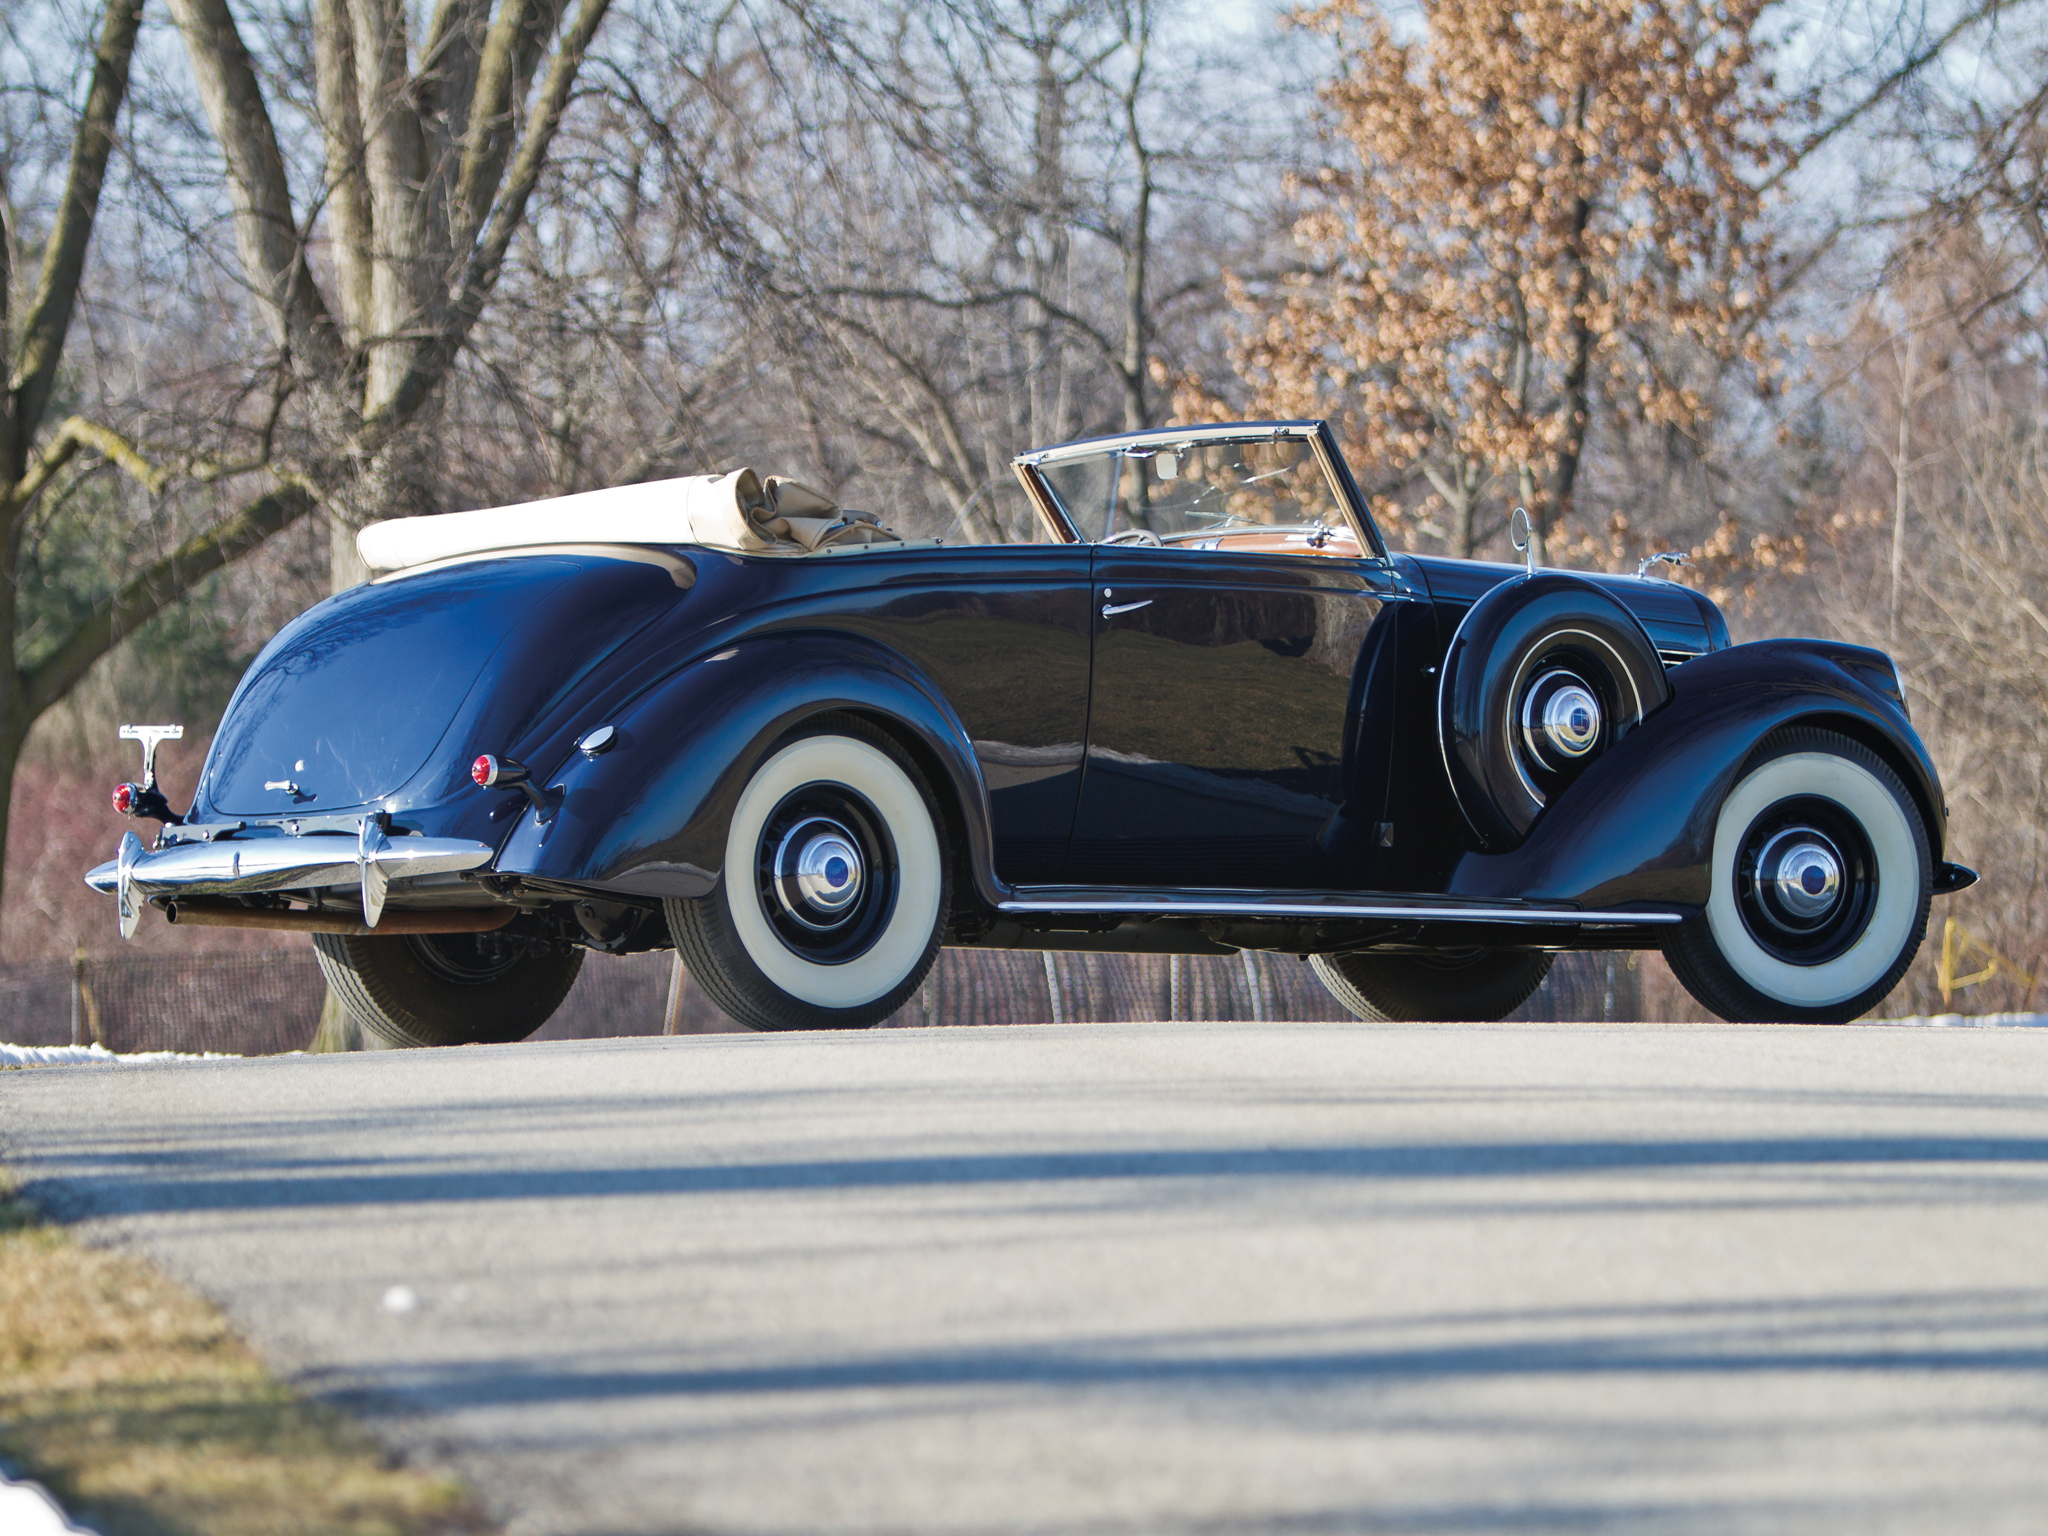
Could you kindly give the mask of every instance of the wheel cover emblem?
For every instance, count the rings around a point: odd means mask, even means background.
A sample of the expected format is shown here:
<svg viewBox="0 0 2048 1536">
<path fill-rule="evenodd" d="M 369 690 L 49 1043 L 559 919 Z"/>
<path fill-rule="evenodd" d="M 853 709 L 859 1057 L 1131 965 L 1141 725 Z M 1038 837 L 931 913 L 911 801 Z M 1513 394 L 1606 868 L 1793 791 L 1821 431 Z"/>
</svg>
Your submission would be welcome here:
<svg viewBox="0 0 2048 1536">
<path fill-rule="evenodd" d="M 1551 746 L 1565 756 L 1578 757 L 1591 750 L 1597 739 L 1600 720 L 1599 704 L 1588 689 L 1572 683 L 1552 694 L 1545 704 L 1542 729 Z"/>
<path fill-rule="evenodd" d="M 853 832 L 833 821 L 819 816 L 797 824 L 783 838 L 774 856 L 773 890 L 784 911 L 798 921 L 822 930 L 836 925 L 858 901 L 866 879 L 865 863 Z"/>
<path fill-rule="evenodd" d="M 842 964 L 862 956 L 887 931 L 899 887 L 895 850 L 886 825 L 871 803 L 850 786 L 815 780 L 787 794 L 762 825 L 756 852 L 756 876 L 762 912 L 784 946 L 804 960 L 818 964 Z"/>
<path fill-rule="evenodd" d="M 1842 855 L 1825 835 L 1809 827 L 1793 826 L 1775 833 L 1759 852 L 1754 878 L 1756 895 L 1761 912 L 1790 931 L 1802 931 L 1825 920 L 1841 899 L 1844 872 Z"/>
<path fill-rule="evenodd" d="M 1523 746 L 1537 771 L 1555 774 L 1575 767 L 1599 746 L 1603 728 L 1603 708 L 1599 697 L 1581 677 L 1560 667 L 1539 674 L 1522 695 L 1521 721 Z"/>
<path fill-rule="evenodd" d="M 1795 965 L 1822 965 L 1852 946 L 1867 925 L 1877 902 L 1878 883 L 1875 859 L 1867 835 L 1852 815 L 1826 797 L 1807 795 L 1780 801 L 1757 817 L 1743 837 L 1734 874 L 1736 906 L 1750 935 L 1769 955 Z"/>
</svg>

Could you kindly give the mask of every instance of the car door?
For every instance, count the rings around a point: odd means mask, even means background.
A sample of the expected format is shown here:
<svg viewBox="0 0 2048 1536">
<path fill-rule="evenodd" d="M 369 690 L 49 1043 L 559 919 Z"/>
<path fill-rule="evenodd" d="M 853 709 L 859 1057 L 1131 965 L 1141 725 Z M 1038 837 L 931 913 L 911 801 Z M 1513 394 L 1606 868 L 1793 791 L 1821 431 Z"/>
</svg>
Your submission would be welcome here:
<svg viewBox="0 0 2048 1536">
<path fill-rule="evenodd" d="M 1089 611 L 1091 550 L 1080 544 L 1034 544 L 923 551 L 897 559 L 877 553 L 846 562 L 848 590 L 833 599 L 835 627 L 871 634 L 913 662 L 939 689 L 969 735 L 989 794 L 993 862 L 998 878 L 1015 885 L 1056 882 L 1067 851 L 1082 773 L 1092 638 Z"/>
<path fill-rule="evenodd" d="M 1080 799 L 1064 878 L 1070 884 L 1264 889 L 1347 888 L 1361 879 L 1357 847 L 1369 843 L 1383 809 L 1386 711 L 1374 701 L 1392 683 L 1394 626 L 1387 605 L 1403 598 L 1399 577 L 1382 561 L 1312 554 L 1107 544 L 1095 552 L 1090 720 Z"/>
</svg>

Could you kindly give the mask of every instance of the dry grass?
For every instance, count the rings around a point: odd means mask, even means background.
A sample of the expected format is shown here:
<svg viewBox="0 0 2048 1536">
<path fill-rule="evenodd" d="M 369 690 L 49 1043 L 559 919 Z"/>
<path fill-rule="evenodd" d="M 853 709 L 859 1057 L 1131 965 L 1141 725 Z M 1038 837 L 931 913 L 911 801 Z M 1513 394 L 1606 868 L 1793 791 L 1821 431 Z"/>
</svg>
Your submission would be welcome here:
<svg viewBox="0 0 2048 1536">
<path fill-rule="evenodd" d="M 107 1536 L 416 1536 L 489 1530 L 466 1492 L 448 1480 L 394 1467 L 362 1429 L 333 1409 L 304 1401 L 273 1378 L 212 1306 L 131 1257 L 78 1245 L 16 1200 L 0 1174 L 0 1456 L 49 1488 L 72 1515 Z"/>
</svg>

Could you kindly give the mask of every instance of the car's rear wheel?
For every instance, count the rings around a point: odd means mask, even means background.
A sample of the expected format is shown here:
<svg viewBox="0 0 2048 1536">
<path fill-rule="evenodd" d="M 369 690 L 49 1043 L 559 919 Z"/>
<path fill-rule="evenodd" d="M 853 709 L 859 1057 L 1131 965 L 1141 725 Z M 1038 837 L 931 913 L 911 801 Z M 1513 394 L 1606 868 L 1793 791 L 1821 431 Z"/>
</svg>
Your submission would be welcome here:
<svg viewBox="0 0 2048 1536">
<path fill-rule="evenodd" d="M 920 984 L 936 957 L 950 903 L 950 859 L 944 824 L 921 772 L 894 741 L 857 719 L 830 717 L 771 753 L 753 774 L 734 808 L 720 882 L 708 896 L 665 903 L 671 935 L 682 960 L 717 1005 L 738 1022 L 763 1030 L 866 1028 L 895 1012 Z"/>
<path fill-rule="evenodd" d="M 1476 949 L 1427 955 L 1363 953 L 1312 956 L 1310 966 L 1336 999 L 1361 1019 L 1384 1022 L 1493 1022 L 1507 1017 L 1536 991 L 1550 970 L 1553 957 L 1546 953 Z"/>
<path fill-rule="evenodd" d="M 492 933 L 354 937 L 330 934 L 313 934 L 316 956 L 329 985 L 358 1024 L 392 1045 L 408 1047 L 512 1042 L 528 1037 L 556 1012 L 580 970 L 584 952 Z"/>
<path fill-rule="evenodd" d="M 1892 990 L 1913 960 L 1925 931 L 1931 896 L 1932 864 L 1928 837 L 1919 809 L 1895 772 L 1864 745 L 1828 730 L 1793 728 L 1773 734 L 1753 758 L 1718 812 L 1711 854 L 1709 899 L 1705 912 L 1682 923 L 1664 951 L 1675 974 L 1697 1000 L 1724 1019 L 1740 1022 L 1846 1022 L 1871 1010 Z"/>
</svg>

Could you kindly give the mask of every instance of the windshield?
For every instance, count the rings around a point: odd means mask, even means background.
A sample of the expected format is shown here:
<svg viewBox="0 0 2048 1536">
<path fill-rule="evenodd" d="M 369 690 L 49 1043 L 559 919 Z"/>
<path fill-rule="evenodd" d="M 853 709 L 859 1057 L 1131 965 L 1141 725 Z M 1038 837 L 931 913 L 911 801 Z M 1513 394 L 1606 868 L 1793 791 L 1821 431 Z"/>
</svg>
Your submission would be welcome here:
<svg viewBox="0 0 2048 1536">
<path fill-rule="evenodd" d="M 1038 473 L 1084 541 L 1097 543 L 1121 537 L 1194 547 L 1234 531 L 1267 528 L 1326 528 L 1345 531 L 1349 527 L 1310 442 L 1302 437 L 1275 438 L 1269 434 L 1256 439 L 1110 447 L 1097 454 L 1039 464 Z"/>
</svg>

